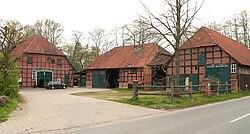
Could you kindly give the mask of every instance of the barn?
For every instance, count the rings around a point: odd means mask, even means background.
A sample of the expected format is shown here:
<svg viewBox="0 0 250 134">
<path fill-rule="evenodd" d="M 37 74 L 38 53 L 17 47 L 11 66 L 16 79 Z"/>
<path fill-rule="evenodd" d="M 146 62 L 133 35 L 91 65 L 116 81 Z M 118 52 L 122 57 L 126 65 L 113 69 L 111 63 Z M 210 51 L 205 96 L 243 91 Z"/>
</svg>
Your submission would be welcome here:
<svg viewBox="0 0 250 134">
<path fill-rule="evenodd" d="M 180 84 L 184 85 L 185 78 L 188 77 L 193 84 L 197 85 L 202 82 L 203 79 L 210 76 L 214 76 L 218 78 L 221 83 L 229 83 L 233 80 L 237 80 L 239 84 L 240 89 L 246 89 L 246 85 L 250 86 L 250 51 L 242 44 L 229 38 L 224 36 L 217 32 L 205 27 L 201 27 L 196 33 L 183 44 L 180 48 Z M 167 82 L 169 85 L 175 74 L 175 64 L 173 59 L 168 66 L 167 73 Z"/>
<path fill-rule="evenodd" d="M 166 76 L 166 66 L 167 62 L 171 59 L 171 54 L 157 44 L 151 43 L 149 44 L 133 45 L 127 46 L 123 46 L 117 47 L 105 53 L 98 57 L 92 62 L 88 66 L 86 72 L 86 86 L 94 88 L 118 88 L 116 87 L 124 88 L 129 88 L 132 84 L 133 80 L 138 80 L 138 83 L 147 85 L 158 84 L 164 84 Z"/>
<path fill-rule="evenodd" d="M 74 68 L 68 60 L 65 54 L 57 48 L 41 35 L 33 35 L 26 40 L 20 45 L 15 48 L 13 52 L 13 56 L 17 56 L 20 57 L 18 63 L 20 78 L 19 82 L 20 82 L 22 87 L 44 87 L 45 84 L 49 81 L 54 80 L 61 81 L 68 85 L 69 86 L 73 86 L 73 77 L 75 69 Z"/>
</svg>

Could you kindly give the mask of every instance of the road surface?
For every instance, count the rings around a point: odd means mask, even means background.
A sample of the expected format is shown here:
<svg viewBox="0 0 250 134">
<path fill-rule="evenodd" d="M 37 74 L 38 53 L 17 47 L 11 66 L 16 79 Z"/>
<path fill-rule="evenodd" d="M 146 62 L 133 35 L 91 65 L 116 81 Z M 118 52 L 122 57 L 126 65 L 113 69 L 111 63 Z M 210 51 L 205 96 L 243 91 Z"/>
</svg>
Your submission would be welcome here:
<svg viewBox="0 0 250 134">
<path fill-rule="evenodd" d="M 250 134 L 250 97 L 246 97 L 246 98 L 225 102 L 192 108 L 184 110 L 176 111 L 171 112 L 163 115 L 147 118 L 116 124 L 94 128 L 80 130 L 70 133 L 75 134 Z"/>
</svg>

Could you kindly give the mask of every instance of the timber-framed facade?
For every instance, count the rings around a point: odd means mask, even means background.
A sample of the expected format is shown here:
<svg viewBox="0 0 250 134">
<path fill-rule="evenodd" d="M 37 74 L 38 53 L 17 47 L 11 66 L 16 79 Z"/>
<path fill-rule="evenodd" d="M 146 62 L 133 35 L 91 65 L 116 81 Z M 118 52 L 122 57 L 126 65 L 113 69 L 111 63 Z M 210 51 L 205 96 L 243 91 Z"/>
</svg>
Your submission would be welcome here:
<svg viewBox="0 0 250 134">
<path fill-rule="evenodd" d="M 179 83 L 183 86 L 185 82 L 185 78 L 189 77 L 189 80 L 193 82 L 194 85 L 197 85 L 202 82 L 203 79 L 208 77 L 213 76 L 219 79 L 222 84 L 226 82 L 231 83 L 232 80 L 237 80 L 239 84 L 238 86 L 243 90 L 246 89 L 246 85 L 250 85 L 250 51 L 242 44 L 224 36 L 208 28 L 202 27 L 186 42 L 181 46 L 180 51 L 180 79 Z M 167 79 L 169 85 L 173 79 L 175 74 L 175 60 L 174 58 L 168 66 L 167 73 Z"/>
<path fill-rule="evenodd" d="M 33 36 L 32 36 L 26 40 L 13 51 L 13 55 L 15 56 L 19 56 L 20 57 L 18 62 L 19 74 L 19 78 L 20 76 L 19 83 L 20 81 L 22 87 L 44 87 L 48 81 L 55 80 L 63 82 L 69 86 L 73 86 L 73 82 L 74 68 L 70 63 L 66 57 L 63 52 L 58 49 L 53 45 L 46 40 L 45 38 L 40 35 L 35 35 Z"/>
</svg>

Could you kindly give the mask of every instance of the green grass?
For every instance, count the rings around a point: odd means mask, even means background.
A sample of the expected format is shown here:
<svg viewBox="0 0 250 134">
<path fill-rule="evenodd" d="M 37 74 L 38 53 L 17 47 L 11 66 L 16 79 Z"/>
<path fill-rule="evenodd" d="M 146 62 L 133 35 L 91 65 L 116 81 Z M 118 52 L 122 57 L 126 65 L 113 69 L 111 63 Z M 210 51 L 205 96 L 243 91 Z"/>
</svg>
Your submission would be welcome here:
<svg viewBox="0 0 250 134">
<path fill-rule="evenodd" d="M 17 98 L 13 98 L 15 99 L 11 99 L 11 100 L 8 104 L 4 106 L 0 106 L 0 123 L 6 121 L 7 120 L 10 113 L 14 110 L 15 110 L 18 105 L 19 101 L 19 99 Z"/>
<path fill-rule="evenodd" d="M 113 101 L 123 103 L 134 105 L 151 108 L 158 109 L 167 109 L 165 110 L 174 109 L 181 109 L 189 107 L 202 105 L 212 103 L 224 101 L 243 97 L 248 96 L 250 96 L 250 91 L 244 91 L 234 94 L 221 94 L 218 96 L 216 96 L 202 97 L 201 94 L 195 94 L 191 100 L 188 95 L 184 95 L 178 98 L 174 98 L 173 102 L 170 101 L 168 96 L 152 95 L 139 95 L 139 99 L 137 100 L 132 100 L 132 90 L 130 89 L 114 89 L 110 91 L 100 92 L 80 93 L 73 94 L 75 95 L 91 97 L 100 99 Z"/>
</svg>

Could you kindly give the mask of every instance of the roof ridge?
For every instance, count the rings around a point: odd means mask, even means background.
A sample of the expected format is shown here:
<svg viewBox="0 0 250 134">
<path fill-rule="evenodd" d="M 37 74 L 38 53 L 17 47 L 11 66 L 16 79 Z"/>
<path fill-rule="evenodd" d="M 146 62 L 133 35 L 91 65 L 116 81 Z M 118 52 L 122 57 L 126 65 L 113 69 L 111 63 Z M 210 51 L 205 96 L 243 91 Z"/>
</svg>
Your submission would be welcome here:
<svg viewBox="0 0 250 134">
<path fill-rule="evenodd" d="M 38 36 L 37 34 L 29 45 L 24 52 L 26 52 L 34 42 Z"/>
</svg>

